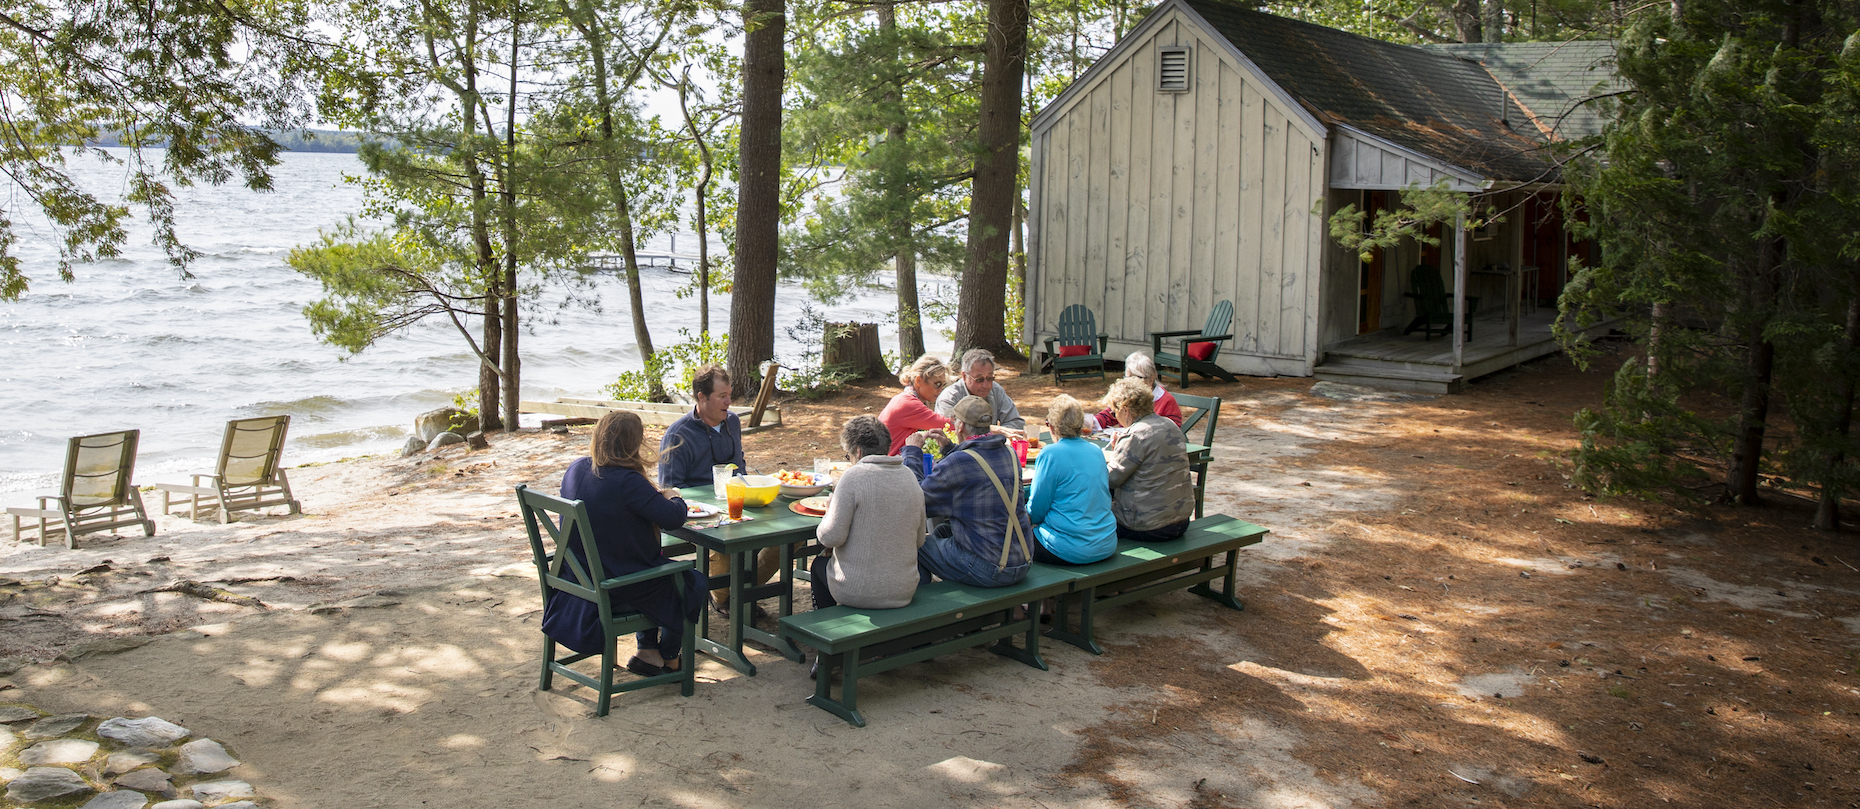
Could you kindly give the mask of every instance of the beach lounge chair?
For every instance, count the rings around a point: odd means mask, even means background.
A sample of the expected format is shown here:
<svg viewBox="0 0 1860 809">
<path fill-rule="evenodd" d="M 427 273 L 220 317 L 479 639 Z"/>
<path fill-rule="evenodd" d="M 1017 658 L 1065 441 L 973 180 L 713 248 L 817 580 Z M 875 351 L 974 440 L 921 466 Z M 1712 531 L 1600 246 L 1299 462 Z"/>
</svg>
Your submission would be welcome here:
<svg viewBox="0 0 1860 809">
<path fill-rule="evenodd" d="M 1094 313 L 1083 304 L 1073 304 L 1063 309 L 1058 320 L 1056 337 L 1047 337 L 1044 342 L 1047 357 L 1051 359 L 1056 384 L 1068 379 L 1089 378 L 1102 380 L 1104 372 L 1103 351 L 1107 344 L 1108 334 L 1097 331 Z"/>
<path fill-rule="evenodd" d="M 147 517 L 139 492 L 131 484 L 139 437 L 139 429 L 70 438 L 59 494 L 37 497 L 38 508 L 9 507 L 5 510 L 12 516 L 14 541 L 22 541 L 21 518 L 37 519 L 38 543 L 44 547 L 49 534 L 63 533 L 66 548 L 74 548 L 76 535 L 114 530 L 122 527 L 141 526 L 147 536 L 155 534 L 154 522 Z M 48 524 L 57 520 L 56 528 Z"/>
<path fill-rule="evenodd" d="M 1233 306 L 1230 300 L 1223 300 L 1214 305 L 1201 329 L 1151 332 L 1152 354 L 1158 368 L 1159 377 L 1165 377 L 1167 369 L 1175 369 L 1178 375 L 1178 388 L 1186 386 L 1192 373 L 1199 373 L 1206 377 L 1222 379 L 1227 382 L 1237 382 L 1237 378 L 1225 369 L 1216 364 L 1222 345 L 1234 336 L 1229 332 L 1233 317 Z M 1163 353 L 1162 348 L 1164 339 L 1174 339 L 1178 345 L 1176 353 Z"/>
<path fill-rule="evenodd" d="M 557 642 L 545 633 L 539 690 L 551 690 L 555 674 L 597 691 L 596 716 L 607 716 L 612 695 L 652 686 L 678 683 L 682 696 L 692 696 L 695 683 L 695 644 L 698 633 L 696 621 L 685 621 L 679 670 L 615 684 L 614 676 L 617 666 L 616 642 L 619 637 L 658 626 L 651 618 L 639 613 L 613 613 L 608 591 L 668 576 L 682 599 L 687 577 L 683 574 L 695 564 L 690 560 L 669 561 L 651 569 L 607 579 L 593 537 L 589 515 L 585 504 L 540 493 L 518 484 L 516 490 L 542 592 L 542 604 L 548 604 L 553 590 L 573 595 L 597 605 L 604 636 L 598 677 L 570 668 L 572 664 L 598 655 L 568 652 L 557 658 Z M 578 558 L 567 550 L 571 535 L 583 544 L 583 556 Z M 592 587 L 579 582 L 598 582 Z"/>
<path fill-rule="evenodd" d="M 291 515 L 301 512 L 300 503 L 293 498 L 286 474 L 279 463 L 290 417 L 281 415 L 235 420 L 227 423 L 215 473 L 192 475 L 192 485 L 161 483 L 155 484 L 162 492 L 162 513 L 169 516 L 171 499 L 182 499 L 190 519 L 199 520 L 203 510 L 211 511 L 222 524 L 232 521 L 232 512 L 285 505 Z"/>
</svg>

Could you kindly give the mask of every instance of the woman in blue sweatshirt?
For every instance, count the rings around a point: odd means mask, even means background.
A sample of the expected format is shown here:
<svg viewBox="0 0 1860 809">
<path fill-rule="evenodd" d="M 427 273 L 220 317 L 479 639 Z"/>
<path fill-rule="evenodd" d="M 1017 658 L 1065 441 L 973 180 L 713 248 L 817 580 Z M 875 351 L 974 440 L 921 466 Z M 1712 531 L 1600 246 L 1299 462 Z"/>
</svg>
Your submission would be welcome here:
<svg viewBox="0 0 1860 809">
<path fill-rule="evenodd" d="M 1036 463 L 1029 509 L 1035 537 L 1034 560 L 1045 564 L 1088 564 L 1106 559 L 1116 550 L 1116 524 L 1112 512 L 1106 463 L 1099 446 L 1081 437 L 1085 418 L 1080 403 L 1063 393 L 1052 401 L 1046 420 L 1055 440 L 1042 451 Z"/>
</svg>

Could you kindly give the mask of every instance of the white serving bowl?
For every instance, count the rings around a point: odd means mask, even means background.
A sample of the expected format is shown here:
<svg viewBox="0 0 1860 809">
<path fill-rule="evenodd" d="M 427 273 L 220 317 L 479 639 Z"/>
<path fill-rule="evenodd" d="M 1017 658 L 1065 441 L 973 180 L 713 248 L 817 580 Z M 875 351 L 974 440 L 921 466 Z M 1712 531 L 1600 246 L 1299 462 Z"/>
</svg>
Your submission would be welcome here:
<svg viewBox="0 0 1860 809">
<path fill-rule="evenodd" d="M 807 473 L 813 476 L 816 485 L 802 486 L 792 485 L 784 483 L 780 485 L 780 495 L 792 498 L 802 498 L 817 495 L 831 483 L 831 477 L 817 473 Z"/>
</svg>

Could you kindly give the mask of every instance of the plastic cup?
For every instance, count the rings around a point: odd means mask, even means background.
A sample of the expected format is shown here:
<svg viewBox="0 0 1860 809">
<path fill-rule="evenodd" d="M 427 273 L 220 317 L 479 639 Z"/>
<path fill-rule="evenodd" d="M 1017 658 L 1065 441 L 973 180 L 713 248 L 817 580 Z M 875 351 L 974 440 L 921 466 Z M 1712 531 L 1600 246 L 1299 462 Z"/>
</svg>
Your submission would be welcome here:
<svg viewBox="0 0 1860 809">
<path fill-rule="evenodd" d="M 732 478 L 726 486 L 726 499 L 729 519 L 741 521 L 747 486 L 740 479 Z"/>
<path fill-rule="evenodd" d="M 1019 464 L 1025 466 L 1030 445 L 1028 441 L 1023 439 L 1014 439 L 1010 442 Z"/>
<path fill-rule="evenodd" d="M 734 467 L 730 464 L 721 464 L 712 466 L 714 491 L 714 499 L 721 501 L 726 498 L 726 486 L 733 477 Z"/>
</svg>

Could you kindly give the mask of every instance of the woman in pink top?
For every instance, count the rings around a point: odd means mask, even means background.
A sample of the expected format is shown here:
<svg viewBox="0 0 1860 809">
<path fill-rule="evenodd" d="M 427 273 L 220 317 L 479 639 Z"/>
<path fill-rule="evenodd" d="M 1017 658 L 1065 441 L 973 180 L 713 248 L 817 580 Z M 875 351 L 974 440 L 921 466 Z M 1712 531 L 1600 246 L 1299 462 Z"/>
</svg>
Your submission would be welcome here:
<svg viewBox="0 0 1860 809">
<path fill-rule="evenodd" d="M 926 353 L 897 376 L 904 389 L 889 401 L 879 415 L 880 421 L 888 428 L 890 435 L 890 455 L 897 455 L 909 435 L 921 430 L 946 428 L 950 426 L 949 420 L 935 412 L 932 406 L 947 382 L 948 369 L 940 359 Z"/>
<path fill-rule="evenodd" d="M 1174 397 L 1160 385 L 1157 370 L 1153 359 L 1146 352 L 1138 351 L 1129 355 L 1125 361 L 1125 377 L 1141 380 L 1151 389 L 1153 414 L 1169 419 L 1178 427 L 1182 425 L 1184 417 Z M 1109 407 L 1094 416 L 1086 419 L 1087 432 L 1114 426 L 1122 426 L 1115 412 Z"/>
</svg>

